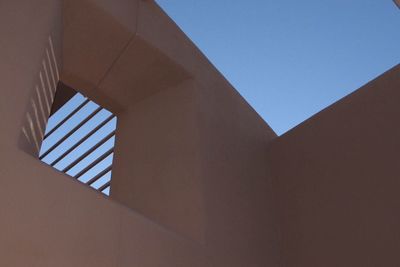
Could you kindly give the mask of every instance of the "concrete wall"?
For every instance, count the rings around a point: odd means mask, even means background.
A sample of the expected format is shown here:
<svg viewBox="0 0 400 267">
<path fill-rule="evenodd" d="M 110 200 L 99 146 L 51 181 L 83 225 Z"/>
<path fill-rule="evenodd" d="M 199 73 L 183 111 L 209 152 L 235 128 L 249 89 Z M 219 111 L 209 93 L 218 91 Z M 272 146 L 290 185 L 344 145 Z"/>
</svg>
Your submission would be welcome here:
<svg viewBox="0 0 400 267">
<path fill-rule="evenodd" d="M 400 266 L 398 248 L 400 247 L 399 214 L 400 160 L 399 162 L 400 138 L 400 65 L 365 86 L 336 103 L 274 141 L 269 148 L 269 163 L 271 167 L 279 200 L 280 222 L 282 237 L 282 266 L 333 266 Z"/>
<path fill-rule="evenodd" d="M 27 152 L 37 155 L 41 142 L 41 137 L 50 111 L 51 103 L 55 88 L 55 83 L 58 78 L 61 65 L 61 3 L 57 1 L 42 1 L 34 2 L 28 1 L 1 1 L 0 31 L 1 35 L 0 43 L 2 59 L 0 65 L 0 71 L 2 79 L 2 96 L 0 100 L 0 110 L 3 126 L 1 142 L 2 146 L 14 147 L 16 144 Z"/>
<path fill-rule="evenodd" d="M 0 136 L 1 181 L 0 192 L 0 238 L 0 266 L 172 266 L 255 266 L 398 266 L 397 251 L 399 245 L 398 186 L 398 159 L 400 128 L 397 123 L 400 116 L 399 102 L 400 70 L 399 66 L 279 138 L 153 1 L 125 0 L 13 1 L 0 1 L 0 76 L 2 83 L 2 97 L 0 101 L 0 116 L 3 126 Z M 119 116 L 110 199 L 47 166 L 34 157 L 37 152 L 58 77 L 65 83 L 86 94 Z"/>
<path fill-rule="evenodd" d="M 53 82 L 50 76 L 48 85 L 42 60 L 47 59 L 47 51 L 50 47 L 49 38 L 53 41 L 56 61 L 61 72 L 61 22 L 62 14 L 60 1 L 40 0 L 42 1 L 1 1 L 0 6 L 0 58 L 0 71 L 2 96 L 0 100 L 0 117 L 3 124 L 0 141 L 1 172 L 0 203 L 0 247 L 1 253 L 0 266 L 35 266 L 39 267 L 66 266 L 145 266 L 207 266 L 206 259 L 196 244 L 167 231 L 162 227 L 153 223 L 141 216 L 67 176 L 62 174 L 42 163 L 36 158 L 25 152 L 30 151 L 30 143 L 24 143 L 27 147 L 19 146 L 21 128 L 25 127 L 27 110 L 36 119 L 35 109 L 31 106 L 33 96 L 36 104 L 40 102 L 37 96 L 36 87 L 49 93 Z M 44 110 L 46 108 L 45 95 L 39 90 Z M 33 130 L 38 132 L 40 128 L 32 119 Z M 40 72 L 44 78 L 44 87 L 40 78 Z M 45 65 L 50 74 L 50 67 L 46 61 Z M 36 112 L 42 112 L 41 107 L 37 106 Z"/>
<path fill-rule="evenodd" d="M 2 231 L 0 238 L 0 265 L 7 266 L 203 266 L 278 266 L 276 219 L 264 147 L 276 136 L 273 132 L 162 11 L 151 1 L 103 1 L 99 0 L 61 1 L 48 0 L 32 1 L 1 1 L 0 6 L 1 51 L 0 74 L 2 82 L 2 96 L 0 104 L 0 114 L 3 125 L 0 141 L 1 148 L 0 227 Z M 111 199 L 40 162 L 36 157 L 47 118 L 54 93 L 55 84 L 59 79 L 86 94 L 118 115 L 119 119 Z"/>
<path fill-rule="evenodd" d="M 167 225 L 172 229 L 200 241 L 204 241 L 204 201 L 199 149 L 199 140 L 193 93 L 188 82 L 176 87 L 165 90 L 136 104 L 126 112 L 119 115 L 118 120 L 116 143 L 116 153 L 114 161 L 111 196 L 115 199 L 161 223 Z"/>
<path fill-rule="evenodd" d="M 210 266 L 199 245 L 166 230 L 162 227 L 150 221 L 93 190 L 41 163 L 26 153 L 11 153 L 2 163 L 1 175 L 2 179 L 2 185 L 0 189 L 1 215 L 0 228 L 1 226 L 0 247 L 2 254 L 0 261 L 1 266 L 30 266 L 34 267 L 71 266 L 91 266 L 118 267 L 135 265 L 140 266 Z M 14 166 L 16 162 L 25 168 Z"/>
<path fill-rule="evenodd" d="M 279 250 L 275 203 L 273 198 L 271 179 L 265 164 L 266 158 L 265 147 L 276 136 L 235 92 L 222 80 L 220 86 L 208 89 L 190 80 L 178 87 L 170 88 L 134 105 L 126 114 L 120 114 L 118 127 L 120 131 L 117 136 L 115 165 L 111 196 L 121 202 L 173 230 L 202 244 L 212 260 L 218 266 L 277 266 Z"/>
<path fill-rule="evenodd" d="M 217 266 L 278 266 L 279 256 L 279 240 L 276 211 L 276 207 L 269 170 L 265 164 L 266 154 L 265 147 L 276 136 L 269 128 L 240 97 L 224 80 L 220 80 L 214 87 L 206 87 L 198 84 L 199 121 L 200 145 L 205 205 L 206 209 L 206 238 L 210 252 Z"/>
<path fill-rule="evenodd" d="M 266 158 L 265 146 L 277 136 L 176 26 L 154 3 L 140 1 L 136 35 L 98 88 L 103 92 L 113 92 L 113 99 L 125 108 L 119 114 L 116 150 L 111 192 L 113 198 L 178 233 L 203 244 L 212 262 L 218 266 L 278 266 L 278 234 L 270 176 L 265 162 Z M 140 69 L 141 65 L 146 71 L 139 80 L 133 74 L 123 75 L 124 70 Z M 146 58 L 166 58 L 145 65 L 144 54 Z M 142 89 L 152 93 L 143 97 Z M 141 57 L 135 55 L 135 51 L 140 51 Z"/>
</svg>

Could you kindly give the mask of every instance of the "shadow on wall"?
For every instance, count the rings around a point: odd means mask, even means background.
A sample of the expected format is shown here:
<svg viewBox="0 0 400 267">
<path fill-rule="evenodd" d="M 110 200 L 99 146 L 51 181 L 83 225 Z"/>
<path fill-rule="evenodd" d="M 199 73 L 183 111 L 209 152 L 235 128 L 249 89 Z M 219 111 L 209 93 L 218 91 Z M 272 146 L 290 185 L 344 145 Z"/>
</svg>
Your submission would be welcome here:
<svg viewBox="0 0 400 267">
<path fill-rule="evenodd" d="M 21 133 L 19 140 L 19 147 L 26 152 L 36 157 L 40 154 L 39 153 L 45 130 L 50 113 L 60 75 L 54 49 L 53 41 L 51 36 L 49 36 L 47 45 L 42 60 L 41 65 L 36 84 L 33 89 L 26 109 L 27 109 L 25 117 L 23 121 Z"/>
</svg>

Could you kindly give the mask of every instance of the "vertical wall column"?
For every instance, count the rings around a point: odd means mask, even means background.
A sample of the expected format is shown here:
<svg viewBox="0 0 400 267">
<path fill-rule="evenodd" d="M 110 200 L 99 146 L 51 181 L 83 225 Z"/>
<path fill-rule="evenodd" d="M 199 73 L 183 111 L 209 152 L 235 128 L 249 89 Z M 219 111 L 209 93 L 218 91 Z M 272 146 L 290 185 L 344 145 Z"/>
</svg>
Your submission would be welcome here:
<svg viewBox="0 0 400 267">
<path fill-rule="evenodd" d="M 173 230 L 199 241 L 203 241 L 204 223 L 204 210 L 202 177 L 200 167 L 199 153 L 200 149 L 195 106 L 195 94 L 192 80 L 188 80 L 174 87 L 168 88 L 133 105 L 130 109 L 119 115 L 117 131 L 113 175 L 111 186 L 111 194 L 113 198 Z"/>
</svg>

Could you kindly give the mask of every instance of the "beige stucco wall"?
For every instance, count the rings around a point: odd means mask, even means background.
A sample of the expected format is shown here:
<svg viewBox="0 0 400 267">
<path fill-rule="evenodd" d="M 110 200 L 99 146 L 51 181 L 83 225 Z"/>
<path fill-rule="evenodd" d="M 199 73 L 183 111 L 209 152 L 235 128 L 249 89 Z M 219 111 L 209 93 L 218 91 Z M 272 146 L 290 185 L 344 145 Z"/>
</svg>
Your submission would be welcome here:
<svg viewBox="0 0 400 267">
<path fill-rule="evenodd" d="M 2 254 L 0 261 L 1 266 L 35 266 L 39 267 L 50 266 L 99 266 L 110 267 L 131 266 L 135 264 L 142 266 L 209 266 L 206 262 L 207 258 L 202 255 L 202 251 L 198 245 L 167 230 L 163 227 L 150 221 L 130 210 L 112 201 L 95 191 L 75 181 L 40 163 L 29 155 L 23 153 L 10 155 L 2 164 L 2 186 L 0 190 L 1 212 L 0 228 L 1 226 L 0 247 Z M 23 164 L 24 168 L 15 168 L 15 162 Z"/>
<path fill-rule="evenodd" d="M 272 131 L 152 1 L 139 1 L 62 1 L 41 0 L 37 1 L 7 1 L 0 4 L 1 55 L 0 68 L 3 95 L 0 101 L 0 116 L 4 125 L 0 141 L 1 147 L 0 228 L 2 232 L 0 236 L 0 265 L 11 266 L 153 266 L 277 266 L 277 235 L 273 204 L 266 207 L 264 203 L 272 198 L 265 153 L 262 147 L 276 136 Z M 55 71 L 50 77 L 50 66 L 46 64 L 47 76 L 42 62 L 51 46 L 61 79 L 115 112 L 119 117 L 112 199 L 108 198 L 44 164 L 34 157 L 40 144 L 40 132 L 45 126 L 46 101 L 51 101 Z M 25 139 L 21 129 L 32 125 L 39 144 Z M 166 31 L 150 32 L 164 24 Z M 27 123 L 26 117 L 27 111 L 33 119 Z M 42 90 L 38 98 L 36 90 L 37 86 Z M 32 97 L 38 106 L 32 107 Z"/>
<path fill-rule="evenodd" d="M 0 225 L 1 232 L 0 237 L 0 266 L 108 266 L 131 266 L 135 264 L 139 266 L 207 266 L 206 261 L 195 243 L 182 238 L 93 190 L 45 165 L 27 153 L 28 147 L 20 147 L 21 128 L 26 125 L 26 112 L 31 110 L 31 99 L 36 96 L 36 85 L 42 86 L 39 75 L 42 71 L 44 76 L 43 59 L 47 58 L 46 50 L 49 46 L 49 38 L 51 36 L 60 72 L 61 68 L 61 1 L 13 1 L 1 2 L 0 15 L 1 48 L 0 75 L 2 81 L 1 90 L 0 117 L 3 124 L 0 141 L 1 150 Z M 45 90 L 49 91 L 47 79 L 44 79 Z"/>
<path fill-rule="evenodd" d="M 39 1 L 34 3 L 30 1 L 1 1 L 0 27 L 1 33 L 0 45 L 1 49 L 1 56 L 0 71 L 2 79 L 2 96 L 0 100 L 0 112 L 3 119 L 3 125 L 1 145 L 12 149 L 17 144 L 28 152 L 35 154 L 40 144 L 40 134 L 43 130 L 47 119 L 42 117 L 48 115 L 52 94 L 54 90 L 54 81 L 51 79 L 57 76 L 56 68 L 61 69 L 61 50 L 52 48 L 61 46 L 61 6 L 59 1 Z M 29 141 L 21 131 L 21 127 L 25 130 Z"/>
<path fill-rule="evenodd" d="M 398 254 L 400 232 L 398 226 L 400 222 L 399 208 L 400 164 L 399 158 L 400 144 L 400 126 L 399 122 L 400 112 L 400 65 L 365 86 L 331 106 L 274 141 L 269 149 L 269 164 L 272 170 L 279 200 L 279 207 L 281 222 L 283 266 L 307 267 L 312 266 L 398 266 L 400 262 Z"/>
<path fill-rule="evenodd" d="M 215 82 L 215 87 L 198 85 L 198 106 L 200 145 L 205 205 L 207 213 L 206 222 L 206 239 L 217 266 L 279 266 L 279 235 L 276 212 L 276 206 L 268 167 L 263 161 L 266 157 L 266 148 L 268 143 L 275 138 L 275 134 L 269 128 L 228 84 L 224 79 Z"/>
<path fill-rule="evenodd" d="M 34 1 L 0 1 L 0 76 L 1 80 L 0 117 L 3 124 L 0 141 L 1 174 L 0 199 L 0 238 L 0 266 L 133 266 L 261 266 L 397 266 L 398 231 L 398 159 L 400 129 L 397 125 L 399 114 L 399 66 L 279 138 L 153 1 L 106 0 Z M 47 166 L 34 157 L 38 146 L 32 136 L 33 132 L 38 138 L 45 124 L 46 104 L 54 94 L 53 79 L 59 75 L 64 82 L 89 96 L 118 115 L 117 137 L 111 194 L 108 198 Z M 20 132 L 26 127 L 30 139 Z"/>
<path fill-rule="evenodd" d="M 124 109 L 119 114 L 116 154 L 111 193 L 112 197 L 182 235 L 201 243 L 213 263 L 219 266 L 278 266 L 278 234 L 270 176 L 265 162 L 266 158 L 265 146 L 277 136 L 165 14 L 153 2 L 140 2 L 136 36 L 113 67 L 119 71 L 126 69 L 131 64 L 130 69 L 146 68 L 147 72 L 139 79 L 132 75 L 115 74 L 113 69 L 98 88 L 104 92 L 114 90 L 113 97 Z M 135 49 L 147 58 L 156 57 L 156 64 L 144 64 L 145 60 L 135 55 Z M 131 102 L 118 96 L 118 90 L 132 90 L 122 96 L 130 98 Z M 154 93 L 140 100 L 143 88 Z M 158 92 L 151 89 L 156 87 Z"/>
<path fill-rule="evenodd" d="M 136 104 L 127 112 L 119 117 L 119 126 L 121 130 L 117 137 L 116 151 L 121 153 L 116 155 L 111 196 L 178 233 L 204 245 L 204 249 L 218 266 L 244 266 L 248 264 L 256 266 L 277 266 L 279 250 L 275 202 L 273 198 L 271 179 L 265 164 L 266 156 L 265 147 L 276 136 L 269 128 L 254 112 L 223 80 L 217 90 L 205 88 L 191 80 L 175 88 L 170 88 Z"/>
<path fill-rule="evenodd" d="M 190 81 L 179 86 L 165 90 L 136 104 L 128 111 L 119 115 L 116 148 L 117 153 L 115 159 L 111 194 L 113 198 L 158 221 L 167 225 L 172 229 L 200 241 L 204 241 L 204 216 L 205 216 L 202 179 L 199 150 L 199 140 L 195 107 L 194 93 L 190 86 Z"/>
</svg>

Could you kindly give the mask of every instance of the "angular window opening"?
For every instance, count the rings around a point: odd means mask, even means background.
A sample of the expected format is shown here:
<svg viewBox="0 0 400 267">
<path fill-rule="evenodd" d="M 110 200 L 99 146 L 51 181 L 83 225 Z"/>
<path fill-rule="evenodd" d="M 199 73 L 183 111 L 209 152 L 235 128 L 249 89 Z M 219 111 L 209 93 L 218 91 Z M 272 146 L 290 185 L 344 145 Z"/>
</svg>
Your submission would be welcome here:
<svg viewBox="0 0 400 267">
<path fill-rule="evenodd" d="M 64 86 L 59 86 L 57 90 L 53 105 L 51 114 L 48 120 L 39 154 L 39 159 L 49 165 L 60 171 L 105 194 L 109 195 L 112 172 L 112 166 L 114 151 L 115 135 L 117 119 L 114 114 L 77 92 Z"/>
</svg>

